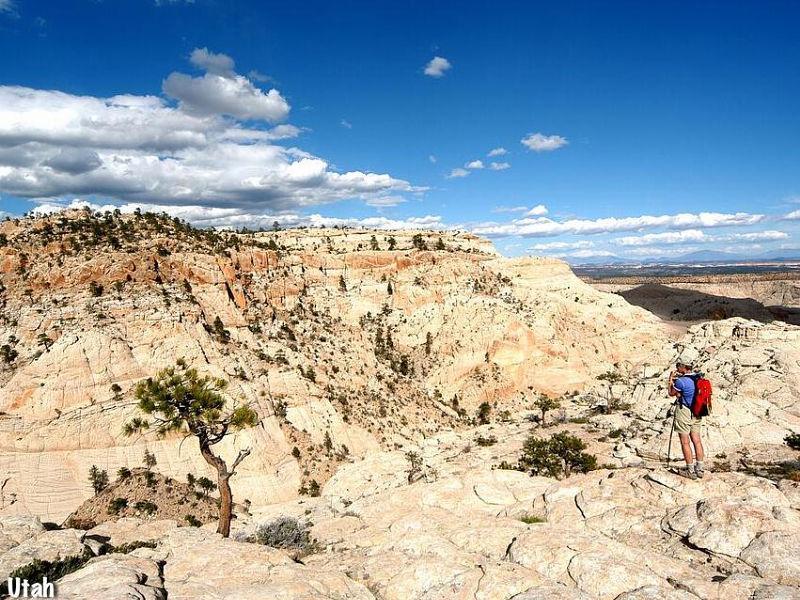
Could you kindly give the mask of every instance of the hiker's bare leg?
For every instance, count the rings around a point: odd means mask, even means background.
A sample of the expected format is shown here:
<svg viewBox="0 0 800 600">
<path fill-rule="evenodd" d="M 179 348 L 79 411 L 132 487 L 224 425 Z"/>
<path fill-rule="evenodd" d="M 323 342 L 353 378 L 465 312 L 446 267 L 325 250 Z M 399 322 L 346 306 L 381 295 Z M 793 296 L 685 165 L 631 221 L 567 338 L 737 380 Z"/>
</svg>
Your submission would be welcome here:
<svg viewBox="0 0 800 600">
<path fill-rule="evenodd" d="M 678 434 L 682 451 L 686 465 L 689 466 L 693 465 L 694 460 L 693 459 L 692 450 L 690 444 L 690 438 L 688 434 L 682 433 Z"/>
<path fill-rule="evenodd" d="M 697 461 L 701 462 L 704 461 L 704 451 L 699 432 L 692 431 L 690 434 L 691 441 L 694 448 Z M 684 455 L 686 458 L 686 451 L 684 451 Z M 687 464 L 691 464 L 688 461 L 687 459 Z"/>
</svg>

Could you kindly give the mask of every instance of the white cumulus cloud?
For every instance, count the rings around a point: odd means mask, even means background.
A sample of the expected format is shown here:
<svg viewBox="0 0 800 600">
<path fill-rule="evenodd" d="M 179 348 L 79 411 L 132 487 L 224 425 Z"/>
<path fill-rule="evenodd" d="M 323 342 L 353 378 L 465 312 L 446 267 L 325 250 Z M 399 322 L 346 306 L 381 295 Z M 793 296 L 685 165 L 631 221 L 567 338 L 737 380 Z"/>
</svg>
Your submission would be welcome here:
<svg viewBox="0 0 800 600">
<path fill-rule="evenodd" d="M 398 195 L 375 195 L 365 200 L 365 204 L 369 206 L 381 208 L 386 207 L 392 207 L 400 204 L 406 202 L 406 198 Z"/>
<path fill-rule="evenodd" d="M 735 241 L 737 240 L 746 241 L 774 241 L 787 239 L 790 237 L 788 233 L 782 231 L 772 230 L 765 230 L 765 231 L 745 233 L 739 233 L 728 236 L 728 239 Z"/>
<path fill-rule="evenodd" d="M 499 171 L 508 169 L 512 166 L 507 162 L 496 162 L 492 161 L 489 166 L 489 170 Z"/>
<path fill-rule="evenodd" d="M 613 243 L 623 246 L 647 246 L 655 244 L 666 244 L 689 243 L 703 242 L 708 241 L 708 237 L 703 231 L 695 229 L 689 229 L 681 231 L 673 231 L 658 233 L 647 234 L 640 236 L 629 236 L 613 239 Z"/>
<path fill-rule="evenodd" d="M 672 231 L 659 233 L 647 234 L 640 236 L 629 236 L 613 239 L 613 243 L 623 246 L 649 246 L 655 244 L 675 244 L 743 241 L 747 242 L 760 241 L 773 241 L 786 239 L 790 237 L 785 231 L 767 230 L 754 232 L 736 233 L 724 235 L 710 235 L 698 229 L 688 229 L 681 231 Z"/>
<path fill-rule="evenodd" d="M 521 212 L 525 212 L 529 210 L 527 206 L 500 206 L 493 209 L 492 212 L 497 213 L 508 213 Z"/>
<path fill-rule="evenodd" d="M 563 222 L 544 217 L 527 217 L 513 220 L 509 223 L 488 223 L 475 225 L 472 230 L 476 234 L 497 237 L 512 236 L 535 237 L 552 237 L 567 234 L 585 235 L 658 228 L 674 230 L 690 229 L 700 227 L 709 228 L 729 226 L 739 226 L 755 224 L 763 220 L 764 215 L 739 212 L 735 213 L 718 213 L 705 212 L 696 214 L 688 213 L 654 216 L 648 215 L 618 218 L 614 217 L 595 219 L 570 219 Z"/>
<path fill-rule="evenodd" d="M 210 73 L 226 76 L 233 75 L 235 65 L 234 61 L 230 56 L 220 53 L 214 53 L 205 48 L 195 48 L 190 56 L 190 62 L 197 67 Z"/>
<path fill-rule="evenodd" d="M 556 150 L 568 144 L 568 140 L 560 135 L 545 135 L 541 133 L 534 133 L 528 135 L 521 140 L 521 143 L 531 150 L 537 152 L 544 152 Z"/>
<path fill-rule="evenodd" d="M 192 53 L 192 62 L 207 71 L 202 77 L 193 77 L 184 73 L 173 72 L 163 81 L 162 88 L 166 95 L 177 100 L 186 112 L 202 115 L 224 114 L 240 119 L 263 120 L 269 122 L 281 121 L 288 116 L 290 107 L 279 91 L 273 88 L 266 92 L 255 86 L 249 79 L 232 71 L 233 61 L 225 55 L 214 54 L 202 49 Z M 224 70 L 228 63 L 231 70 Z"/>
<path fill-rule="evenodd" d="M 583 249 L 567 253 L 554 254 L 555 257 L 568 258 L 584 258 L 582 259 L 592 258 L 613 257 L 615 256 L 613 252 L 606 250 Z"/>
<path fill-rule="evenodd" d="M 525 205 L 513 206 L 500 206 L 493 209 L 492 212 L 499 213 L 525 213 L 526 216 L 539 216 L 546 215 L 548 211 L 547 207 L 541 203 L 531 208 Z"/>
<path fill-rule="evenodd" d="M 542 216 L 548 214 L 548 210 L 546 206 L 542 204 L 538 204 L 526 212 L 526 216 Z"/>
<path fill-rule="evenodd" d="M 463 166 L 467 169 L 483 169 L 484 165 L 482 161 L 477 159 L 468 162 Z"/>
<path fill-rule="evenodd" d="M 489 151 L 487 155 L 489 157 L 494 157 L 503 156 L 507 154 L 509 152 L 503 147 L 498 147 Z"/>
<path fill-rule="evenodd" d="M 468 176 L 470 172 L 463 168 L 453 168 L 447 178 L 462 178 Z"/>
<path fill-rule="evenodd" d="M 795 210 L 781 217 L 785 220 L 799 220 L 800 218 L 800 210 Z"/>
<path fill-rule="evenodd" d="M 64 203 L 44 203 L 32 210 L 33 214 L 49 214 L 67 209 L 86 208 L 102 212 L 118 209 L 125 213 L 133 213 L 136 209 L 146 212 L 164 213 L 187 221 L 198 227 L 269 229 L 276 220 L 284 227 L 326 227 L 341 226 L 383 229 L 432 229 L 445 230 L 451 228 L 443 223 L 441 216 L 431 215 L 401 219 L 392 219 L 380 216 L 363 218 L 341 218 L 329 217 L 318 214 L 278 213 L 254 213 L 250 211 L 236 208 L 216 207 L 193 205 L 182 206 L 127 203 L 120 205 L 105 205 L 79 200 L 74 200 Z"/>
<path fill-rule="evenodd" d="M 275 90 L 276 103 L 241 76 L 232 72 L 233 60 L 201 48 L 192 54 L 192 61 L 208 71 L 201 79 L 186 77 L 199 90 L 209 85 L 209 94 L 195 100 L 185 96 L 176 105 L 156 96 L 119 95 L 108 98 L 76 95 L 17 86 L 0 86 L 0 193 L 35 199 L 97 195 L 121 201 L 170 205 L 208 205 L 246 207 L 280 212 L 352 198 L 386 205 L 386 198 L 423 190 L 390 175 L 357 171 L 337 172 L 325 160 L 298 149 L 274 144 L 275 140 L 296 137 L 302 130 L 287 122 L 270 128 L 267 124 L 286 115 L 290 108 Z M 217 85 L 230 86 L 230 95 L 218 94 Z M 237 115 L 247 119 L 246 123 L 235 119 Z"/>
<path fill-rule="evenodd" d="M 556 250 L 573 250 L 593 248 L 594 242 L 587 240 L 580 240 L 573 242 L 555 242 L 539 243 L 531 246 L 530 250 L 535 251 L 541 251 L 548 252 Z"/>
<path fill-rule="evenodd" d="M 445 58 L 436 56 L 428 62 L 424 70 L 424 74 L 431 77 L 438 78 L 442 77 L 446 72 L 452 68 L 451 63 Z"/>
</svg>

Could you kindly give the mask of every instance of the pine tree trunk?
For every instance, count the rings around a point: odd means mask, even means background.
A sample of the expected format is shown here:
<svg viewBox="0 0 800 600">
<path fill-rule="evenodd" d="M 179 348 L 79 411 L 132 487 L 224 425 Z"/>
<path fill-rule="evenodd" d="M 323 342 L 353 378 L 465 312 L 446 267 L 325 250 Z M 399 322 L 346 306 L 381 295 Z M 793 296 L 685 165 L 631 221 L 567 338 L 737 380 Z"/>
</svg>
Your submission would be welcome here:
<svg viewBox="0 0 800 600">
<path fill-rule="evenodd" d="M 209 446 L 201 443 L 200 446 L 201 453 L 206 462 L 217 471 L 218 487 L 220 495 L 220 502 L 217 533 L 220 533 L 224 537 L 229 537 L 232 517 L 232 495 L 229 480 L 230 475 L 224 460 L 213 454 Z"/>
<path fill-rule="evenodd" d="M 220 494 L 219 521 L 217 532 L 224 537 L 229 537 L 232 517 L 232 495 L 229 483 L 229 475 L 224 477 L 220 476 L 218 480 L 218 487 Z"/>
</svg>

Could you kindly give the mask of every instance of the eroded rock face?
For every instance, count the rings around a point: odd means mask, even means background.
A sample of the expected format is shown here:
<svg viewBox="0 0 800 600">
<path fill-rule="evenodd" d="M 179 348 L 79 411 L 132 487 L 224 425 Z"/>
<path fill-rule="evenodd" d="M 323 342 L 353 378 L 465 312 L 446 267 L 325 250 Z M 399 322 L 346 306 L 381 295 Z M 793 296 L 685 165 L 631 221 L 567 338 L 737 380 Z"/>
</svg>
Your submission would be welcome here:
<svg viewBox="0 0 800 600">
<path fill-rule="evenodd" d="M 183 358 L 197 369 L 228 380 L 231 399 L 253 404 L 261 423 L 218 446 L 224 456 L 232 457 L 244 446 L 254 450 L 231 481 L 236 498 L 257 504 L 292 500 L 302 484 L 324 483 L 340 463 L 417 442 L 442 429 L 464 427 L 484 401 L 496 412 L 520 410 L 536 390 L 552 394 L 583 389 L 615 363 L 635 364 L 662 354 L 664 334 L 658 320 L 614 295 L 601 293 L 577 279 L 563 262 L 547 259 L 502 259 L 485 240 L 461 233 L 314 230 L 212 238 L 147 216 L 95 218 L 80 213 L 0 225 L 10 242 L 0 251 L 0 346 L 7 343 L 17 355 L 0 366 L 0 514 L 32 514 L 60 522 L 92 493 L 86 475 L 93 464 L 113 475 L 119 467 L 139 467 L 145 447 L 157 456 L 159 472 L 183 481 L 187 473 L 213 476 L 191 440 L 123 437 L 122 425 L 135 415 L 134 384 Z M 412 241 L 419 233 L 427 249 Z M 372 235 L 380 249 L 372 250 Z"/>
<path fill-rule="evenodd" d="M 630 419 L 619 419 L 615 425 L 630 428 L 618 451 L 639 457 L 629 462 L 635 463 L 643 458 L 665 458 L 672 421 L 669 413 L 673 400 L 668 397 L 666 387 L 670 366 L 679 358 L 690 362 L 713 383 L 713 412 L 702 423 L 702 433 L 709 461 L 722 461 L 738 451 L 744 464 L 759 462 L 759 454 L 780 453 L 784 447 L 784 436 L 793 431 L 800 431 L 800 328 L 777 322 L 767 324 L 736 318 L 693 326 L 674 346 L 673 358 L 665 368 L 649 370 L 646 377 L 629 379 L 626 385 L 620 385 L 613 395 L 629 403 Z M 679 447 L 673 442 L 673 457 L 679 456 Z"/>
<path fill-rule="evenodd" d="M 32 514 L 49 521 L 67 515 L 92 493 L 86 475 L 92 463 L 110 472 L 140 465 L 145 446 L 156 455 L 157 470 L 183 482 L 187 473 L 210 475 L 191 440 L 123 438 L 120 426 L 134 414 L 134 383 L 182 357 L 202 370 L 230 381 L 232 397 L 253 403 L 260 425 L 234 435 L 217 448 L 228 458 L 245 446 L 254 450 L 232 481 L 239 508 L 231 539 L 158 517 L 113 520 L 88 531 L 48 531 L 36 517 L 0 516 L 0 576 L 37 559 L 54 560 L 138 541 L 156 541 L 158 546 L 95 558 L 61 581 L 64 597 L 363 599 L 708 598 L 712 599 L 795 598 L 800 581 L 800 483 L 713 470 L 715 460 L 752 473 L 758 463 L 797 460 L 781 442 L 789 430 L 800 430 L 800 328 L 733 319 L 695 326 L 679 342 L 670 341 L 658 321 L 614 296 L 599 293 L 577 280 L 562 262 L 539 259 L 502 260 L 482 240 L 458 234 L 444 235 L 445 250 L 432 250 L 438 236 L 426 232 L 428 250 L 413 249 L 412 232 L 394 232 L 397 249 L 389 251 L 385 232 L 288 232 L 255 235 L 259 244 L 165 236 L 138 239 L 130 251 L 102 247 L 76 254 L 42 244 L 36 254 L 29 225 L 0 225 L 13 230 L 11 246 L 0 250 L 0 342 L 13 335 L 18 356 L 0 370 L 0 515 Z M 677 356 L 691 360 L 713 380 L 715 411 L 704 423 L 710 475 L 700 482 L 672 475 L 654 460 L 665 453 L 669 431 L 665 377 Z M 607 468 L 559 481 L 495 467 L 516 463 L 525 437 L 563 431 L 581 436 Z M 318 546 L 298 564 L 291 553 L 246 542 L 259 526 L 285 514 L 308 524 Z M 567 395 L 543 426 L 528 421 L 536 391 Z M 297 498 L 297 488 L 314 478 L 321 486 L 321 496 Z M 491 423 L 476 427 L 471 421 L 481 402 L 490 404 Z M 408 451 L 415 452 L 421 467 L 410 473 Z M 374 234 L 381 250 L 367 250 Z"/>
</svg>

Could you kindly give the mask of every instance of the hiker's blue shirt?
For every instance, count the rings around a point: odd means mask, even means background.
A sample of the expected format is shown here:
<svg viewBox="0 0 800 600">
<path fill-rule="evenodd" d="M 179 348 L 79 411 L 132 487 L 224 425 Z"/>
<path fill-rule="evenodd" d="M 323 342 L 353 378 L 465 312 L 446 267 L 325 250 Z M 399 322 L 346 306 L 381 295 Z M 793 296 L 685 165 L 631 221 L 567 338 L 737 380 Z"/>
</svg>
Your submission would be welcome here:
<svg viewBox="0 0 800 600">
<path fill-rule="evenodd" d="M 674 381 L 673 387 L 680 392 L 680 401 L 682 405 L 688 408 L 691 408 L 695 390 L 695 383 L 689 376 L 681 376 Z"/>
</svg>

